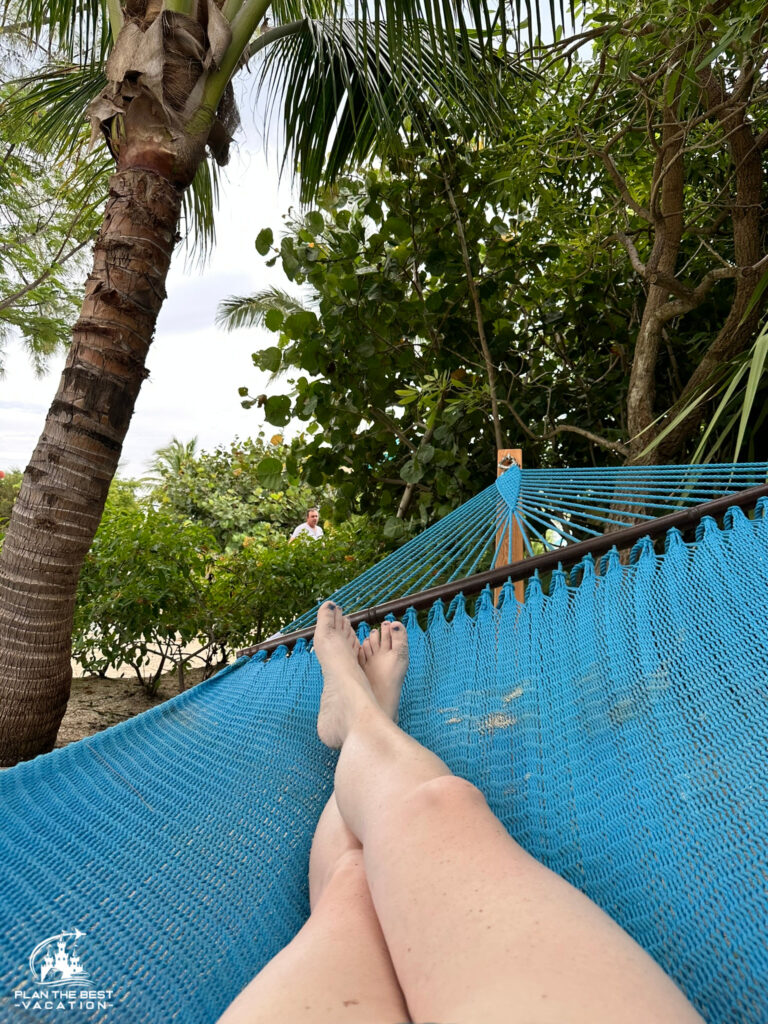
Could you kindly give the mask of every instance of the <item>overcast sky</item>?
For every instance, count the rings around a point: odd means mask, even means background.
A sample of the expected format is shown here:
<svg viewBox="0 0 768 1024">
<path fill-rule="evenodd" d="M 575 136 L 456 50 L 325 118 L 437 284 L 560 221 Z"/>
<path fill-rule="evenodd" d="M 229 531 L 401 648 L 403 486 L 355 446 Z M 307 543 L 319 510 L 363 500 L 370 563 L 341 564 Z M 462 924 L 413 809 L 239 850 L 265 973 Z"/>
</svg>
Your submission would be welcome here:
<svg viewBox="0 0 768 1024">
<path fill-rule="evenodd" d="M 244 99 L 241 103 L 244 124 L 222 182 L 216 250 L 205 269 L 185 269 L 183 251 L 178 251 L 167 282 L 168 297 L 161 312 L 148 360 L 149 378 L 144 382 L 124 446 L 119 472 L 123 476 L 141 476 L 153 452 L 176 436 L 183 442 L 197 435 L 201 447 L 207 449 L 256 432 L 265 424 L 261 409 L 242 410 L 236 389 L 244 385 L 257 394 L 265 378 L 252 364 L 251 353 L 263 345 L 274 344 L 274 335 L 259 331 L 222 332 L 213 325 L 217 304 L 228 295 L 247 293 L 269 284 L 291 288 L 277 267 L 270 271 L 254 248 L 255 237 L 262 228 L 270 225 L 277 236 L 293 199 L 289 179 L 277 182 L 277 148 L 270 144 L 268 160 Z M 5 377 L 0 382 L 0 469 L 25 468 L 40 434 L 63 367 L 64 357 L 51 361 L 49 374 L 37 380 L 20 345 L 9 343 Z"/>
</svg>

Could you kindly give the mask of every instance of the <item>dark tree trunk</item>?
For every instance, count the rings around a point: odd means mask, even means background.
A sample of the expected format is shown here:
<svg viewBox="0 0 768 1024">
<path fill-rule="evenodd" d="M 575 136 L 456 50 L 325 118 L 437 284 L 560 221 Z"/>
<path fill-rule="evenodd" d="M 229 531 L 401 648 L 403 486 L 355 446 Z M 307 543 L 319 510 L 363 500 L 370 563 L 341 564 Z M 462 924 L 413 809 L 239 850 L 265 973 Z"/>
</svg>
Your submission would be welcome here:
<svg viewBox="0 0 768 1024">
<path fill-rule="evenodd" d="M 95 246 L 93 270 L 87 282 L 82 314 L 73 331 L 73 342 L 59 387 L 15 504 L 0 557 L 0 765 L 7 766 L 52 749 L 66 706 L 71 684 L 70 643 L 76 585 L 82 563 L 96 532 L 146 368 L 146 359 L 165 292 L 165 282 L 176 237 L 182 193 L 157 172 L 132 168 L 118 171 L 112 178 L 105 219 Z"/>
<path fill-rule="evenodd" d="M 720 121 L 733 164 L 736 187 L 730 210 L 733 228 L 734 262 L 740 268 L 735 280 L 734 298 L 726 320 L 683 389 L 670 415 L 683 408 L 712 378 L 713 373 L 723 364 L 748 348 L 752 341 L 766 305 L 766 295 L 747 312 L 764 266 L 764 249 L 762 233 L 762 197 L 764 176 L 762 150 L 766 141 L 759 140 L 747 116 L 746 101 L 732 109 L 727 108 L 725 89 L 710 68 L 699 77 L 713 107 L 725 109 Z M 658 455 L 661 461 L 674 461 L 689 437 L 693 435 L 707 411 L 707 406 L 701 405 L 661 442 Z"/>
<path fill-rule="evenodd" d="M 664 122 L 661 135 L 661 146 L 656 159 L 651 189 L 657 196 L 650 206 L 655 228 L 654 244 L 646 268 L 648 293 L 637 337 L 627 395 L 627 417 L 630 452 L 629 462 L 646 461 L 653 462 L 652 458 L 642 458 L 639 454 L 652 438 L 647 431 L 654 418 L 656 368 L 663 327 L 659 314 L 671 294 L 666 281 L 674 277 L 683 232 L 684 180 L 683 157 L 684 133 L 674 116 L 672 108 L 668 106 L 664 110 Z"/>
</svg>

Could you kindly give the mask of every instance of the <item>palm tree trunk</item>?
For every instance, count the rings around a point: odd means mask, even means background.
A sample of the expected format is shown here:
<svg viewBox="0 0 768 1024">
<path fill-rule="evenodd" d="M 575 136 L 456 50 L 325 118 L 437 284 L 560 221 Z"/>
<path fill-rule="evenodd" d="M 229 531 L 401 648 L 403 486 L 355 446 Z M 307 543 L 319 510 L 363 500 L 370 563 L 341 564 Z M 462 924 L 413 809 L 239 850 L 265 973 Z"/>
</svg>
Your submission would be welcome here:
<svg viewBox="0 0 768 1024">
<path fill-rule="evenodd" d="M 158 173 L 131 167 L 113 174 L 103 225 L 95 245 L 93 270 L 87 282 L 81 316 L 74 328 L 72 346 L 42 434 L 26 472 L 0 554 L 0 765 L 7 766 L 52 749 L 71 687 L 70 644 L 76 586 L 82 564 L 96 532 L 142 381 L 147 375 L 146 358 L 165 293 L 165 282 L 177 233 L 182 193 Z"/>
</svg>

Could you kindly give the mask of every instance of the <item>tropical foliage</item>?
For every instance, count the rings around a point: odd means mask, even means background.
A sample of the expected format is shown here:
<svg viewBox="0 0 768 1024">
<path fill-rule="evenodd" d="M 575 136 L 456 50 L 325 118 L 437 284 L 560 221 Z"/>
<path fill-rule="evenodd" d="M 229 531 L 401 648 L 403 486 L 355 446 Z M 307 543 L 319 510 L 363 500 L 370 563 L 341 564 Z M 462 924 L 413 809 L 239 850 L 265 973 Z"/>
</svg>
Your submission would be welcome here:
<svg viewBox="0 0 768 1024">
<path fill-rule="evenodd" d="M 193 521 L 202 525 L 209 531 L 219 551 L 237 549 L 247 540 L 258 539 L 262 531 L 277 530 L 287 534 L 305 518 L 307 508 L 317 505 L 327 513 L 331 498 L 329 489 L 314 490 L 301 481 L 297 459 L 290 446 L 285 445 L 281 435 L 275 435 L 269 443 L 262 437 L 235 440 L 230 446 L 220 446 L 211 452 L 202 452 L 187 458 L 178 467 L 172 459 L 160 474 L 155 476 L 149 499 L 154 505 L 172 514 L 181 522 Z M 166 456 L 170 447 L 159 451 L 158 456 Z M 182 448 L 177 442 L 176 453 Z"/>
<path fill-rule="evenodd" d="M 187 667 L 202 667 L 206 675 L 227 662 L 235 650 L 267 638 L 381 557 L 383 546 L 379 533 L 365 517 L 355 516 L 337 525 L 326 521 L 322 541 L 289 540 L 291 529 L 304 519 L 306 507 L 313 502 L 306 489 L 290 483 L 272 467 L 264 487 L 266 459 L 279 466 L 287 454 L 283 447 L 248 441 L 195 456 L 180 472 L 169 468 L 158 477 L 151 493 L 137 496 L 136 485 L 114 480 L 102 521 L 80 577 L 74 623 L 73 654 L 85 671 L 102 676 L 128 665 L 151 694 L 157 690 L 162 673 L 177 669 L 182 685 Z"/>
<path fill-rule="evenodd" d="M 19 470 L 13 470 L 9 471 L 3 471 L 0 477 L 0 540 L 10 517 L 11 511 L 19 490 L 21 483 L 22 475 Z"/>
<path fill-rule="evenodd" d="M 75 151 L 52 163 L 47 147 L 30 140 L 29 124 L 0 115 L 0 254 L 0 374 L 3 370 L 5 346 L 12 335 L 21 339 L 37 372 L 43 372 L 48 357 L 68 344 L 72 325 L 82 302 L 81 282 L 86 270 L 88 244 L 93 239 L 101 217 L 108 165 L 104 159 L 87 166 L 78 163 L 78 154 L 87 143 L 87 135 L 77 140 Z M 4 111 L 20 87 L 10 84 L 9 77 L 21 73 L 40 61 L 32 47 L 17 30 L 0 37 L 0 112 Z"/>
<path fill-rule="evenodd" d="M 767 293 L 763 153 L 768 141 L 764 28 L 752 3 L 732 3 L 704 18 L 698 8 L 646 3 L 590 8 L 582 35 L 543 52 L 540 77 L 515 89 L 516 115 L 502 139 L 436 148 L 418 142 L 384 169 L 347 179 L 312 210 L 288 220 L 283 239 L 262 231 L 255 247 L 302 289 L 292 296 L 269 291 L 229 300 L 220 308 L 223 322 L 261 324 L 275 333 L 275 342 L 253 356 L 260 369 L 281 373 L 263 396 L 243 391 L 244 403 L 260 406 L 269 422 L 282 424 L 294 415 L 308 424 L 301 450 L 314 481 L 333 480 L 347 502 L 358 499 L 348 471 L 362 484 L 362 507 L 429 519 L 487 481 L 497 446 L 523 445 L 528 465 L 757 456 L 766 449 L 766 336 L 755 339 Z M 706 426 L 722 406 L 716 431 Z"/>
</svg>

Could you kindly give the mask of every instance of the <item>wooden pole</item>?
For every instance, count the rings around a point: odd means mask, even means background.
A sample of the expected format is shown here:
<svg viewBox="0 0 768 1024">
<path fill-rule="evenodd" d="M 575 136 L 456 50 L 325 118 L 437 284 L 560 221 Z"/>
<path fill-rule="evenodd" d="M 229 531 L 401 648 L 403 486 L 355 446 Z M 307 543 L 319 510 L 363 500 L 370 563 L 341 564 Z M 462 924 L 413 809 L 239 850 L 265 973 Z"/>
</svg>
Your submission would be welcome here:
<svg viewBox="0 0 768 1024">
<path fill-rule="evenodd" d="M 511 552 L 510 558 L 510 542 L 507 526 L 500 526 L 496 535 L 496 547 L 499 551 L 499 559 L 496 566 L 501 566 L 522 561 L 524 555 L 523 536 L 517 523 L 514 519 L 512 523 Z M 496 476 L 499 477 L 514 463 L 522 470 L 522 449 L 518 448 L 497 449 L 497 457 Z M 516 598 L 520 604 L 524 602 L 525 581 L 521 580 L 514 584 Z M 501 588 L 497 588 L 494 592 L 494 603 L 498 602 Z"/>
</svg>

